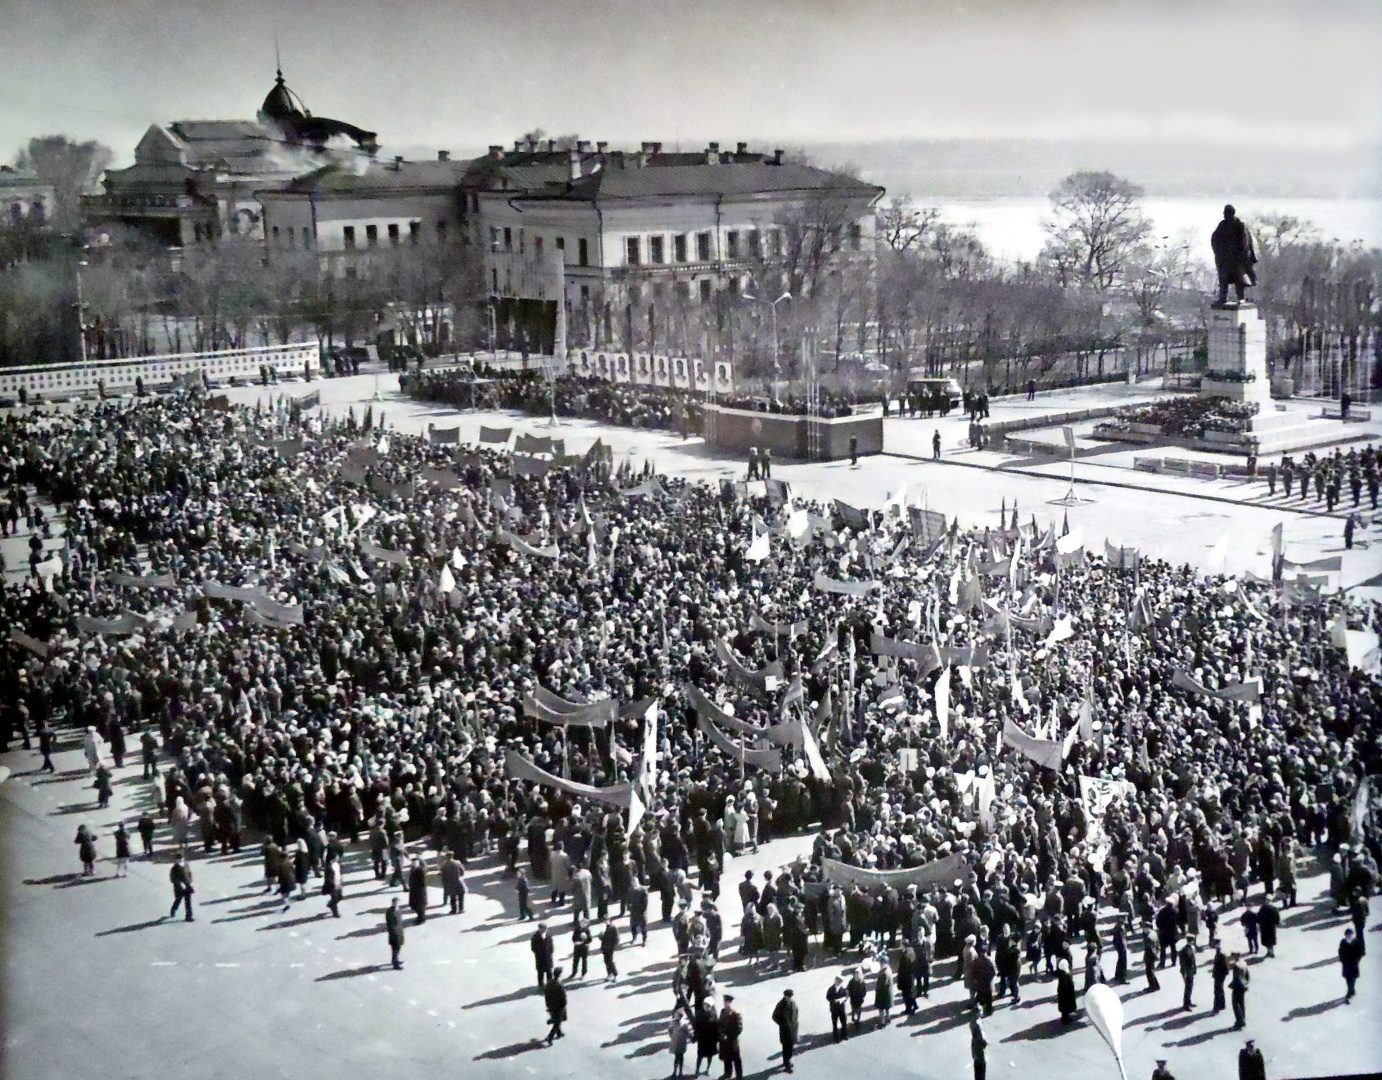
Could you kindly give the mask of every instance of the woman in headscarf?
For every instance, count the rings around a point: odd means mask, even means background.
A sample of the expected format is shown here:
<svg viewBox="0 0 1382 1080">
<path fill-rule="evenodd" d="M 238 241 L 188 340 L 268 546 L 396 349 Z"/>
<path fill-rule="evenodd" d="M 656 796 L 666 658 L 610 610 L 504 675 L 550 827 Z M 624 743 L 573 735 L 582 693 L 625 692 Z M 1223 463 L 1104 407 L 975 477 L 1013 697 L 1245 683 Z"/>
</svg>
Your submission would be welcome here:
<svg viewBox="0 0 1382 1080">
<path fill-rule="evenodd" d="M 880 950 L 879 957 L 879 968 L 875 984 L 875 1007 L 878 1011 L 881 1025 L 887 1025 L 890 1021 L 890 1011 L 893 1004 L 893 975 L 886 950 Z"/>
<path fill-rule="evenodd" d="M 1067 1025 L 1074 1022 L 1078 1013 L 1078 1009 L 1075 986 L 1068 959 L 1061 959 L 1058 964 L 1057 971 L 1057 1001 L 1062 1023 Z"/>
</svg>

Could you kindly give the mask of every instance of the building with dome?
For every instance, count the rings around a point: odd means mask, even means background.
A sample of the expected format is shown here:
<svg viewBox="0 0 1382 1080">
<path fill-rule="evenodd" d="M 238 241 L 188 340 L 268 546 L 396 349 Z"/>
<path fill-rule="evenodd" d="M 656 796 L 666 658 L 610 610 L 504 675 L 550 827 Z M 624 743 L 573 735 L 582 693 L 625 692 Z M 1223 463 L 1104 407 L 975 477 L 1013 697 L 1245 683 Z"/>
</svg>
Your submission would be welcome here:
<svg viewBox="0 0 1382 1080">
<path fill-rule="evenodd" d="M 338 160 L 369 160 L 378 149 L 376 134 L 339 120 L 313 115 L 287 85 L 280 69 L 254 120 L 181 120 L 151 125 L 134 150 L 135 163 L 128 168 L 107 170 L 103 181 L 104 193 L 83 198 L 83 211 L 90 224 L 116 224 L 138 229 L 168 247 L 182 247 L 232 234 L 264 239 L 263 212 L 255 191 L 277 186 Z"/>
</svg>

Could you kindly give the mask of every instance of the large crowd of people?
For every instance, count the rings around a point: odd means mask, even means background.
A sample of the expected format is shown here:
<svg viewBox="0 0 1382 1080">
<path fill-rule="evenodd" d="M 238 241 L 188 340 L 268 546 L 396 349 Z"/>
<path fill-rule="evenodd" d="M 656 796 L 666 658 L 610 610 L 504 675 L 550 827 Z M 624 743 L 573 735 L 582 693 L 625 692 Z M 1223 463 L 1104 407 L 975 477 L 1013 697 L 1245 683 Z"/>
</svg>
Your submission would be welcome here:
<svg viewBox="0 0 1382 1080">
<path fill-rule="evenodd" d="M 1364 914 L 1382 854 L 1362 779 L 1382 772 L 1382 682 L 1352 667 L 1328 630 L 1337 618 L 1376 629 L 1379 613 L 1303 587 L 1206 577 L 1148 556 L 1133 569 L 1055 548 L 1055 527 L 1013 520 L 996 529 L 917 532 L 905 511 L 859 515 L 663 478 L 659 484 L 601 462 L 512 477 L 507 454 L 452 448 L 288 408 L 216 411 L 192 395 L 10 414 L 0 424 L 1 523 L 64 541 L 52 557 L 40 542 L 30 575 L 9 575 L 0 602 L 11 639 L 0 677 L 0 740 L 52 742 L 55 729 L 86 731 L 96 769 L 136 756 L 159 776 L 163 810 L 181 848 L 234 853 L 251 830 L 265 855 L 265 883 L 289 901 L 320 873 L 335 914 L 344 852 L 357 845 L 425 918 L 429 870 L 463 911 L 467 863 L 501 858 L 513 878 L 518 911 L 569 914 L 577 954 L 597 941 L 612 973 L 622 915 L 637 936 L 659 915 L 675 936 L 671 1042 L 732 1064 L 744 1020 L 717 986 L 717 965 L 800 970 L 809 963 L 847 964 L 829 1002 L 837 1039 L 857 1033 L 866 996 L 886 1022 L 896 989 L 907 1014 L 936 978 L 957 976 L 980 1013 L 1036 977 L 1055 979 L 1062 1019 L 1077 1012 L 1075 984 L 1131 977 L 1128 955 L 1185 972 L 1223 920 L 1295 903 L 1295 879 L 1315 856 L 1331 867 L 1335 905 Z M 610 805 L 508 774 L 509 751 L 572 782 L 606 788 L 643 777 L 641 712 L 594 731 L 542 722 L 524 704 L 541 687 L 573 703 L 655 701 L 657 758 L 637 827 Z M 752 726 L 796 716 L 820 744 L 823 770 L 796 744 L 769 765 L 745 765 L 695 708 L 691 687 Z M 649 406 L 639 388 L 559 383 L 558 412 L 674 428 L 688 403 Z M 811 855 L 737 885 L 743 921 L 725 926 L 718 905 L 735 854 L 804 830 L 815 834 Z M 966 871 L 957 882 L 850 882 L 831 868 L 907 872 L 958 855 Z M 1057 739 L 1081 727 L 1059 771 L 1003 742 L 1007 723 Z M 555 1039 L 568 1004 L 549 949 L 533 942 Z M 1113 781 L 1124 794 L 1093 815 L 1076 777 Z M 939 666 L 920 659 L 929 644 L 976 653 L 947 654 L 945 716 L 937 714 Z M 456 376 L 423 373 L 411 392 L 449 402 Z M 505 379 L 502 393 L 548 404 L 546 382 Z M 1211 692 L 1260 676 L 1255 704 Z M 788 1061 L 798 1022 L 795 1003 L 777 1020 Z M 915 642 L 916 660 L 876 653 L 880 641 Z M 388 928 L 398 967 L 404 932 L 396 910 Z M 748 551 L 761 532 L 773 534 L 766 560 Z M 189 868 L 175 894 L 192 918 Z M 1180 671 L 1211 693 L 1185 689 Z"/>
</svg>

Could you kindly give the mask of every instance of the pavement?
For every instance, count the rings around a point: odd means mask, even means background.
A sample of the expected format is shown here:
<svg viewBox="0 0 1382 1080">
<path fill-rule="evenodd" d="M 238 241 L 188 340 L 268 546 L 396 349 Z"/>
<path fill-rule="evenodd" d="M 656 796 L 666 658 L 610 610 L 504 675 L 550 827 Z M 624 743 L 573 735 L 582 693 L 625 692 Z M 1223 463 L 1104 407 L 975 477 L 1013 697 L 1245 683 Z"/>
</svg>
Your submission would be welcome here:
<svg viewBox="0 0 1382 1080">
<path fill-rule="evenodd" d="M 482 1077 L 664 1077 L 671 1069 L 665 1049 L 673 948 L 670 929 L 655 923 L 648 947 L 620 950 L 620 979 L 606 985 L 597 953 L 589 977 L 571 988 L 567 1037 L 551 1049 L 526 941 L 533 927 L 516 922 L 513 889 L 492 857 L 472 864 L 466 913 L 409 925 L 403 972 L 390 970 L 382 920 L 392 890 L 374 879 L 362 848 L 349 852 L 342 919 L 332 919 L 315 890 L 284 913 L 276 898 L 264 897 L 257 841 L 237 856 L 195 854 L 196 922 L 168 918 L 171 841 L 161 827 L 154 861 L 135 859 L 126 878 L 114 879 L 111 832 L 158 798 L 136 765 L 117 770 L 114 804 L 99 811 L 75 732 L 64 732 L 53 776 L 37 773 L 38 754 L 14 749 L 0 756 L 0 841 L 3 845 L 3 1076 L 39 1080 L 160 1076 L 336 1078 L 356 1074 L 433 1080 L 442 1069 Z M 728 864 L 721 904 L 728 941 L 717 976 L 745 1016 L 744 1061 L 753 1078 L 779 1071 L 776 1033 L 768 1018 L 783 986 L 793 987 L 802 1012 L 797 1075 L 834 1077 L 851 1072 L 933 1080 L 970 1075 L 968 1016 L 948 962 L 917 1015 L 833 1046 L 823 992 L 841 963 L 818 960 L 805 974 L 748 967 L 734 951 L 740 914 L 735 883 L 745 873 L 783 866 L 809 849 L 809 836 L 780 839 Z M 1382 1071 L 1382 984 L 1366 961 L 1357 999 L 1345 1007 L 1334 951 L 1345 923 L 1321 898 L 1327 879 L 1314 863 L 1301 875 L 1301 905 L 1287 912 L 1276 959 L 1254 959 L 1247 1034 L 1257 1038 L 1275 1079 Z M 1290 554 L 1301 559 L 1338 549 L 1339 520 L 1270 502 L 1252 485 L 1155 477 L 1078 461 L 1078 490 L 1090 501 L 1068 510 L 1093 546 L 1105 536 L 1205 568 L 1208 547 L 1227 532 L 1233 540 L 1225 563 L 1231 571 L 1263 566 L 1271 526 L 1284 521 Z M 875 507 L 904 483 L 915 500 L 973 523 L 996 523 L 1000 504 L 1051 522 L 1068 511 L 1054 504 L 1070 483 L 1049 465 L 961 451 L 949 444 L 940 464 L 892 453 L 848 464 L 779 464 L 774 471 L 802 495 Z M 360 377 L 315 383 L 329 412 L 383 410 L 390 428 L 422 432 L 428 423 L 460 427 L 473 440 L 481 423 L 565 437 L 572 452 L 602 437 L 623 458 L 694 478 L 742 477 L 742 465 L 709 452 L 700 440 L 568 421 L 556 425 L 502 414 L 453 412 L 399 399 L 389 377 Z M 1228 1014 L 1212 1016 L 1205 949 L 1192 1012 L 1180 1012 L 1180 980 L 1168 969 L 1158 994 L 1146 994 L 1142 977 L 1118 989 L 1126 1009 L 1124 1049 L 1128 1077 L 1147 1077 L 1159 1057 L 1181 1078 L 1231 1076 L 1240 1042 Z M 1053 983 L 1029 978 L 1021 1007 L 1001 1006 L 987 1024 L 991 1076 L 1115 1076 L 1111 1054 L 1085 1020 L 1066 1030 L 1056 1018 Z M 83 879 L 72 840 L 79 822 L 100 835 L 98 875 Z M 1342 581 L 1354 585 L 1381 571 L 1374 547 L 1345 554 Z M 558 933 L 558 961 L 569 959 L 569 915 L 540 906 Z M 22 562 L 26 535 L 2 541 L 11 567 Z M 1232 911 L 1222 925 L 1229 948 L 1244 946 Z M 889 443 L 905 441 L 896 428 L 931 422 L 889 420 Z M 231 390 L 237 401 L 269 397 L 260 387 Z M 309 387 L 291 383 L 274 391 L 300 395 Z"/>
</svg>

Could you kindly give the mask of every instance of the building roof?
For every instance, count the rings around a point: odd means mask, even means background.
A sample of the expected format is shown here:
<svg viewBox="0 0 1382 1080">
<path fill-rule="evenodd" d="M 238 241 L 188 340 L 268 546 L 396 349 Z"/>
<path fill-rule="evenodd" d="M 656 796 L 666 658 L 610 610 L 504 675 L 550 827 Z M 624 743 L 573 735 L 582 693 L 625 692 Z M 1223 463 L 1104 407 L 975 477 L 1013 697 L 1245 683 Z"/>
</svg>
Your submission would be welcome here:
<svg viewBox="0 0 1382 1080">
<path fill-rule="evenodd" d="M 345 196 L 397 192 L 423 192 L 446 193 L 457 189 L 470 163 L 462 161 L 397 162 L 386 164 L 360 157 L 363 168 L 351 168 L 349 163 L 334 162 L 297 177 L 278 187 L 265 190 L 262 194 L 312 195 L 323 196 L 340 195 Z"/>
<path fill-rule="evenodd" d="M 4 165 L 0 165 L 0 187 L 32 189 L 38 187 L 52 188 L 53 186 L 50 182 L 42 180 L 34 173 L 23 171 Z"/>
</svg>

